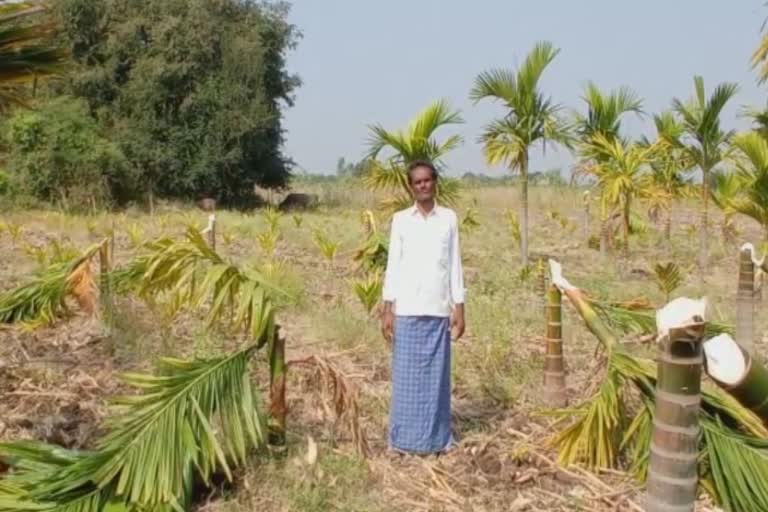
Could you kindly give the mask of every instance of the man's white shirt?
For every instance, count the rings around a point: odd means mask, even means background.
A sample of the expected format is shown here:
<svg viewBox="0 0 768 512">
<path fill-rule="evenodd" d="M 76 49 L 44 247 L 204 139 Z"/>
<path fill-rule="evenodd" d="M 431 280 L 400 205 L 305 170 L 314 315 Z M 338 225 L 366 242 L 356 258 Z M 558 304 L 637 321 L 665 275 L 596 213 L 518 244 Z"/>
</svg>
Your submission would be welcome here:
<svg viewBox="0 0 768 512">
<path fill-rule="evenodd" d="M 383 290 L 383 299 L 394 303 L 395 314 L 401 316 L 450 316 L 453 305 L 463 304 L 465 293 L 459 243 L 458 220 L 454 211 L 436 204 L 426 216 L 420 212 L 416 205 L 394 214 L 391 226 L 389 250 Z"/>
</svg>

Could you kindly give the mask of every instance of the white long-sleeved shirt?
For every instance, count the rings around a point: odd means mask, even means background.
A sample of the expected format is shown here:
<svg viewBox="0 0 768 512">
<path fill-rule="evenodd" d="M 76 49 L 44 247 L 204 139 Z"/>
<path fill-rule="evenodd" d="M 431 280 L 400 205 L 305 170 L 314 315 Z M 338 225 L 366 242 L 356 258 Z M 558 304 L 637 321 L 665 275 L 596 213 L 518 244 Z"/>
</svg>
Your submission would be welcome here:
<svg viewBox="0 0 768 512">
<path fill-rule="evenodd" d="M 465 293 L 459 243 L 458 220 L 454 211 L 436 204 L 426 217 L 418 209 L 416 205 L 396 213 L 392 219 L 387 265 L 383 289 L 383 301 L 394 302 L 394 313 L 399 316 L 430 316 L 449 317 L 454 304 L 463 304 Z"/>
</svg>

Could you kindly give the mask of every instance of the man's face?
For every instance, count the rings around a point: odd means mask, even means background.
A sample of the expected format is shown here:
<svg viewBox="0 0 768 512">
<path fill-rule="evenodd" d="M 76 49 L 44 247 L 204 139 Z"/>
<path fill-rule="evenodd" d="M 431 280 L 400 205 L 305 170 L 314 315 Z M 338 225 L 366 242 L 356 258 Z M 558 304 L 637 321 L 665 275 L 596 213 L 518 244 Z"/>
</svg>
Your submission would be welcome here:
<svg viewBox="0 0 768 512">
<path fill-rule="evenodd" d="M 433 198 L 435 194 L 436 183 L 432 175 L 431 169 L 424 167 L 417 167 L 410 172 L 410 185 L 415 200 L 420 201 L 428 200 Z"/>
</svg>

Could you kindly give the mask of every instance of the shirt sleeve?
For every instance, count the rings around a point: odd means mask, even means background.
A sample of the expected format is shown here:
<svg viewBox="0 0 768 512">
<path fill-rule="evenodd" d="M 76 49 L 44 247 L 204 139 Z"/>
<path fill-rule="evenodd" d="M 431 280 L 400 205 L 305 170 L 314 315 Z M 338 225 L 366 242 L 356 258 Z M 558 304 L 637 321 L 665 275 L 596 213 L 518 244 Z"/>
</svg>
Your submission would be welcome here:
<svg viewBox="0 0 768 512">
<path fill-rule="evenodd" d="M 399 281 L 400 271 L 399 267 L 400 265 L 402 246 L 398 220 L 398 216 L 394 216 L 391 225 L 388 253 L 383 289 L 383 300 L 386 302 L 394 302 L 397 295 L 397 282 Z"/>
<path fill-rule="evenodd" d="M 450 284 L 451 300 L 453 304 L 463 304 L 465 300 L 465 292 L 459 238 L 458 222 L 456 219 L 452 224 L 450 256 Z"/>
</svg>

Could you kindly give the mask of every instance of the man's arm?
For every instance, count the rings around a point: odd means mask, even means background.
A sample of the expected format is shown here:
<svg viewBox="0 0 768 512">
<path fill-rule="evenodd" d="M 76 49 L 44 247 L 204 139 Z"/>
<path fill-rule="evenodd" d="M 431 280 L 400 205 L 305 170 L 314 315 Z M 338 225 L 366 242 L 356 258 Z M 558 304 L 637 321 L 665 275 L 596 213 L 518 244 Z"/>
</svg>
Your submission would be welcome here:
<svg viewBox="0 0 768 512">
<path fill-rule="evenodd" d="M 452 336 L 454 340 L 458 340 L 464 333 L 465 329 L 465 314 L 464 310 L 465 294 L 460 248 L 458 224 L 458 219 L 452 225 L 450 257 L 450 284 L 451 300 L 454 305 L 454 309 L 452 313 L 451 326 L 453 331 Z"/>
<path fill-rule="evenodd" d="M 401 239 L 398 227 L 397 216 L 394 216 L 392 220 L 388 250 L 388 255 L 383 288 L 383 294 L 384 310 L 382 314 L 382 333 L 388 342 L 392 341 L 394 318 L 394 313 L 393 306 L 396 299 L 400 272 L 399 267 L 401 255 Z"/>
</svg>

